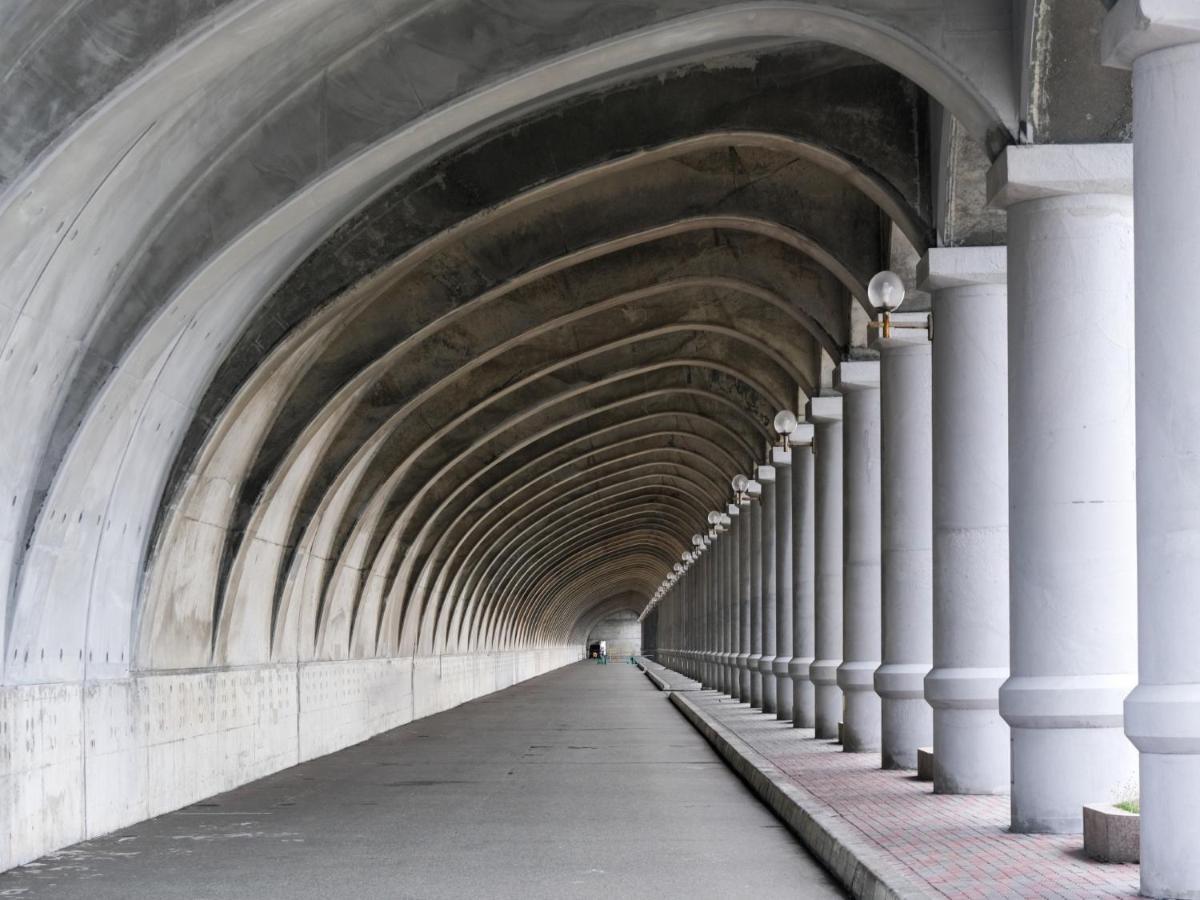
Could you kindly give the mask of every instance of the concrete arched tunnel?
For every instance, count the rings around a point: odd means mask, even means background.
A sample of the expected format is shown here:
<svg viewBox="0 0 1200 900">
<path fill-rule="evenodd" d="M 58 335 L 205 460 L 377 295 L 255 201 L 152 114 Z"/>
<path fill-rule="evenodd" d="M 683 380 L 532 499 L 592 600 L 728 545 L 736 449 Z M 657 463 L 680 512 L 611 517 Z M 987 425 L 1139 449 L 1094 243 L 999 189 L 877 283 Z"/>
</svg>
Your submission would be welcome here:
<svg viewBox="0 0 1200 900">
<path fill-rule="evenodd" d="M 1004 246 L 1009 220 L 987 175 L 1017 145 L 1128 145 L 1130 73 L 1102 65 L 1098 35 L 1111 5 L 1088 0 L 1029 2 L 596 2 L 188 0 L 14 0 L 0 9 L 0 479 L 0 572 L 7 737 L 27 745 L 4 760 L 13 795 L 0 808 L 4 868 L 163 813 L 579 660 L 597 626 L 641 615 L 710 513 L 731 503 L 730 479 L 769 458 L 775 414 L 835 394 L 842 366 L 879 359 L 878 317 L 866 285 L 882 269 L 901 275 L 914 322 L 930 311 L 929 252 Z"/>
</svg>

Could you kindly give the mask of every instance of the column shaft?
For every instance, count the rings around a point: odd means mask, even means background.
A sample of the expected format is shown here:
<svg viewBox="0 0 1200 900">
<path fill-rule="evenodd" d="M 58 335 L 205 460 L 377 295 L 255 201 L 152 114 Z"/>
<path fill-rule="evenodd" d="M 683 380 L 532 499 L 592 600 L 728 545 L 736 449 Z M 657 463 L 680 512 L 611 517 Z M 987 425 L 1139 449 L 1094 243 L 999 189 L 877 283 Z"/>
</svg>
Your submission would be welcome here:
<svg viewBox="0 0 1200 900">
<path fill-rule="evenodd" d="M 751 649 L 751 601 L 752 585 L 751 581 L 753 529 L 751 507 L 742 503 L 740 519 L 738 542 L 738 582 L 739 632 L 737 665 L 739 670 L 739 701 L 747 703 L 752 703 L 752 681 L 749 664 Z"/>
<path fill-rule="evenodd" d="M 809 446 L 795 448 L 792 453 L 793 569 L 793 656 L 788 668 L 793 681 L 793 723 L 795 727 L 813 728 L 815 724 L 815 694 L 810 672 L 815 650 L 815 631 L 814 608 L 815 601 L 814 540 L 815 523 L 814 514 L 814 454 Z"/>
<path fill-rule="evenodd" d="M 1126 0 L 1109 13 L 1104 40 L 1122 58 L 1108 61 L 1133 66 L 1136 293 L 1136 403 L 1138 560 L 1138 685 L 1125 702 L 1125 731 L 1140 753 L 1141 893 L 1155 897 L 1200 898 L 1200 688 L 1200 607 L 1195 596 L 1200 579 L 1200 402 L 1195 389 L 1195 365 L 1190 346 L 1190 327 L 1200 322 L 1196 295 L 1195 259 L 1200 240 L 1200 175 L 1195 152 L 1200 130 L 1200 20 L 1184 5 L 1151 6 Z"/>
<path fill-rule="evenodd" d="M 775 657 L 773 667 L 776 683 L 776 714 L 780 721 L 791 721 L 793 713 L 793 690 L 789 672 L 793 642 L 793 566 L 792 475 L 790 453 L 777 453 L 774 459 L 776 476 L 775 531 L 776 629 Z"/>
<path fill-rule="evenodd" d="M 1009 337 L 1009 435 L 1011 675 L 999 693 L 1001 713 L 1012 728 L 1012 828 L 1019 832 L 1079 832 L 1082 827 L 1082 804 L 1109 800 L 1136 776 L 1136 756 L 1122 731 L 1122 700 L 1133 684 L 1136 660 L 1136 539 L 1134 401 L 1133 249 L 1130 148 L 1125 145 L 1008 147 L 989 175 L 998 204 L 1008 207 Z"/>
<path fill-rule="evenodd" d="M 931 346 L 926 336 L 918 331 L 919 341 L 886 339 L 881 347 L 882 547 L 882 661 L 874 676 L 875 689 L 880 698 L 882 715 L 881 750 L 883 768 L 916 769 L 918 748 L 932 744 L 932 709 L 924 699 L 924 679 L 932 665 L 932 503 Z"/>
<path fill-rule="evenodd" d="M 814 513 L 815 520 L 814 570 L 815 574 L 814 619 L 814 661 L 810 667 L 810 679 L 814 685 L 815 703 L 815 737 L 829 739 L 836 738 L 842 714 L 843 698 L 835 676 L 842 660 L 843 602 L 843 431 L 841 397 L 816 397 L 809 402 L 808 415 L 815 425 L 816 440 Z"/>
<path fill-rule="evenodd" d="M 861 361 L 843 363 L 838 369 L 838 384 L 843 393 L 844 428 L 844 511 L 843 660 L 836 675 L 844 696 L 843 747 L 849 752 L 879 751 L 881 742 L 881 701 L 874 689 L 874 673 L 880 664 L 881 646 L 881 500 L 879 363 Z"/>
<path fill-rule="evenodd" d="M 1007 794 L 1010 786 L 1010 730 L 999 714 L 999 687 L 1008 676 L 1009 642 L 1008 510 L 1007 299 L 1004 247 L 933 249 L 921 264 L 922 286 L 932 294 L 935 326 L 932 355 L 933 390 L 933 667 L 925 682 L 925 697 L 934 709 L 934 791 L 951 794 Z"/>
<path fill-rule="evenodd" d="M 761 551 L 762 576 L 762 654 L 759 665 L 762 676 L 762 709 L 764 713 L 775 714 L 777 709 L 777 679 L 774 667 L 776 643 L 777 582 L 775 562 L 777 515 L 776 489 L 777 485 L 775 468 L 769 466 L 759 466 L 757 479 L 762 485 L 762 496 L 760 504 L 762 513 Z"/>
<path fill-rule="evenodd" d="M 763 709 L 763 682 L 760 664 L 762 653 L 763 568 L 762 563 L 763 542 L 762 538 L 763 526 L 762 503 L 756 500 L 751 503 L 750 509 L 751 535 L 750 596 L 750 654 L 748 662 L 750 673 L 751 697 L 751 706 L 758 709 Z"/>
</svg>

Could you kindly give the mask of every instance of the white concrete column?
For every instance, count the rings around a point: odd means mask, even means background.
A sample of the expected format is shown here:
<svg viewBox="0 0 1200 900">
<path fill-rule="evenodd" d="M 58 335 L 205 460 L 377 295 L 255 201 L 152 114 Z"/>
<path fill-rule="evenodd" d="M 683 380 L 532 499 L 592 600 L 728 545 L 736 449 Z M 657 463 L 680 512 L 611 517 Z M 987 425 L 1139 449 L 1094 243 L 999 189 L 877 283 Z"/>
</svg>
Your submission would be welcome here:
<svg viewBox="0 0 1200 900">
<path fill-rule="evenodd" d="M 757 468 L 756 479 L 763 485 L 760 505 L 762 512 L 761 552 L 762 556 L 762 654 L 759 665 L 762 676 L 762 712 L 775 715 L 777 709 L 777 678 L 774 667 L 776 640 L 777 581 L 775 564 L 777 513 L 776 493 L 777 477 L 775 467 L 764 465 Z"/>
<path fill-rule="evenodd" d="M 711 689 L 716 690 L 716 583 L 716 547 L 710 544 L 705 546 L 700 558 L 701 574 L 704 579 L 704 684 Z"/>
<path fill-rule="evenodd" d="M 843 746 L 847 752 L 879 751 L 881 744 L 881 704 L 874 688 L 874 673 L 880 664 L 881 646 L 881 487 L 879 362 L 875 361 L 847 361 L 838 366 L 835 383 L 843 395 L 844 430 L 843 469 L 844 518 L 843 577 L 843 658 L 836 677 L 844 695 Z"/>
<path fill-rule="evenodd" d="M 810 667 L 810 679 L 814 686 L 815 706 L 815 738 L 837 738 L 843 703 L 842 693 L 837 684 L 837 671 L 842 661 L 843 599 L 843 399 L 839 396 L 812 397 L 807 406 L 808 419 L 815 425 L 816 454 L 814 463 L 815 481 L 814 506 L 815 523 L 814 566 L 815 585 L 814 596 L 814 660 Z"/>
<path fill-rule="evenodd" d="M 1009 435 L 1011 675 L 1000 691 L 1000 712 L 1012 729 L 1012 829 L 1019 832 L 1079 832 L 1082 828 L 1082 804 L 1115 799 L 1136 777 L 1136 755 L 1122 731 L 1122 700 L 1133 685 L 1136 666 L 1136 520 L 1135 495 L 1132 148 L 1126 145 L 1008 147 L 988 173 L 992 204 L 1008 209 L 1009 339 Z"/>
<path fill-rule="evenodd" d="M 793 543 L 792 566 L 793 596 L 793 655 L 789 665 L 789 674 L 793 683 L 793 726 L 799 728 L 813 728 L 815 724 L 815 688 L 810 678 L 810 667 L 814 661 L 815 647 L 814 493 L 814 460 L 811 425 L 801 425 L 805 432 L 803 443 L 798 442 L 792 452 L 792 507 Z"/>
<path fill-rule="evenodd" d="M 738 699 L 748 704 L 752 702 L 752 682 L 749 664 L 751 648 L 751 610 L 752 526 L 752 513 L 748 503 L 742 503 L 738 537 L 738 604 L 739 612 L 737 665 L 739 681 Z"/>
<path fill-rule="evenodd" d="M 730 677 L 730 652 L 730 575 L 730 533 L 722 529 L 716 541 L 716 570 L 720 571 L 718 612 L 719 628 L 716 640 L 716 681 L 722 694 L 733 695 L 733 688 Z"/>
<path fill-rule="evenodd" d="M 779 721 L 791 721 L 793 712 L 793 691 L 789 671 L 792 655 L 793 633 L 793 540 L 791 451 L 776 446 L 772 451 L 772 464 L 776 472 L 774 548 L 776 603 L 776 640 L 773 667 L 776 683 L 776 716 Z"/>
<path fill-rule="evenodd" d="M 1195 3 L 1150 3 L 1124 0 L 1109 13 L 1104 36 L 1107 63 L 1133 67 L 1136 294 L 1136 393 L 1138 561 L 1138 685 L 1125 702 L 1125 731 L 1140 752 L 1141 893 L 1155 897 L 1200 898 L 1200 656 L 1200 465 L 1200 394 L 1196 389 L 1192 326 L 1200 324 L 1200 302 L 1195 285 L 1200 232 L 1200 171 L 1196 149 L 1200 144 L 1200 22 Z"/>
<path fill-rule="evenodd" d="M 1010 787 L 1010 739 L 1008 726 L 999 715 L 999 688 L 1009 675 L 1007 280 L 1005 247 L 932 248 L 920 264 L 919 281 L 933 299 L 934 335 L 932 346 L 933 568 L 933 668 L 925 680 L 925 697 L 934 710 L 934 792 L 951 794 L 1006 794 Z"/>
<path fill-rule="evenodd" d="M 683 650 L 683 665 L 680 671 L 690 678 L 695 678 L 696 674 L 692 652 L 696 642 L 696 614 L 695 569 L 688 568 L 684 572 L 683 577 L 679 580 L 683 588 L 679 599 L 682 600 L 684 637 Z"/>
<path fill-rule="evenodd" d="M 880 389 L 882 472 L 881 521 L 882 557 L 882 660 L 874 675 L 874 685 L 881 702 L 881 751 L 883 768 L 916 769 L 918 748 L 932 744 L 932 709 L 924 698 L 924 680 L 932 665 L 932 436 L 931 345 L 924 330 L 907 330 L 902 337 L 881 340 Z"/>
<path fill-rule="evenodd" d="M 714 557 L 715 611 L 715 630 L 713 651 L 714 683 L 716 690 L 722 693 L 729 693 L 724 662 L 726 617 L 726 588 L 725 581 L 726 569 L 725 557 L 726 543 L 723 533 L 719 531 L 710 550 Z"/>
<path fill-rule="evenodd" d="M 762 503 L 757 499 L 752 501 L 749 509 L 751 529 L 750 588 L 750 653 L 748 664 L 750 674 L 751 706 L 757 709 L 763 709 L 763 682 L 760 664 L 762 653 L 763 568 L 762 564 L 763 528 Z"/>
<path fill-rule="evenodd" d="M 738 614 L 738 580 L 737 575 L 738 547 L 737 538 L 740 519 L 740 508 L 735 504 L 727 504 L 726 511 L 731 521 L 728 531 L 722 536 L 725 552 L 725 582 L 726 600 L 725 651 L 723 658 L 726 674 L 726 693 L 736 699 L 739 695 L 739 678 L 736 665 Z"/>
</svg>

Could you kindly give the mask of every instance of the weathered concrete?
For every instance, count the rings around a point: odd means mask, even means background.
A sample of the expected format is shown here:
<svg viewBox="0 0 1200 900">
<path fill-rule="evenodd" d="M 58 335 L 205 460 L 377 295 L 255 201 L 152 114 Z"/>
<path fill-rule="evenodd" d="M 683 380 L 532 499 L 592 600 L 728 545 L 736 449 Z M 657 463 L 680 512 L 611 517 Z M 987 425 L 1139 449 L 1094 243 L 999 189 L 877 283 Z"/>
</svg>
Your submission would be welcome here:
<svg viewBox="0 0 1200 900">
<path fill-rule="evenodd" d="M 815 423 L 816 458 L 815 463 L 815 542 L 814 661 L 810 667 L 810 676 L 815 692 L 815 730 L 818 738 L 837 738 L 842 709 L 842 693 L 837 683 L 837 671 L 842 661 L 843 599 L 843 443 L 842 398 L 822 396 L 809 401 L 807 412 L 810 420 Z"/>
<path fill-rule="evenodd" d="M 839 897 L 828 876 L 737 780 L 687 723 L 628 664 L 600 666 L 585 661 L 509 690 L 381 735 L 373 740 L 66 851 L 42 865 L 0 875 L 0 891 L 31 897 L 90 900 L 184 897 L 326 898 L 331 897 L 591 897 L 620 885 L 623 892 L 651 896 Z"/>
<path fill-rule="evenodd" d="M 0 778 L 5 787 L 0 808 L 0 869 L 22 863 L 62 846 L 98 836 L 364 740 L 380 732 L 510 686 L 581 658 L 581 646 L 458 656 L 281 664 L 192 673 L 143 675 L 130 679 L 55 685 L 20 685 L 0 687 L 0 730 L 22 738 L 9 743 Z"/>
<path fill-rule="evenodd" d="M 1200 492 L 1190 461 L 1200 448 L 1200 405 L 1180 377 L 1193 369 L 1187 353 L 1179 352 L 1178 338 L 1196 322 L 1195 304 L 1186 302 L 1194 279 L 1196 238 L 1200 230 L 1200 174 L 1180 147 L 1194 147 L 1200 135 L 1200 123 L 1194 113 L 1200 100 L 1200 27 L 1190 7 L 1176 3 L 1153 7 L 1137 0 L 1125 0 L 1111 11 L 1105 34 L 1110 63 L 1132 66 L 1134 87 L 1134 190 L 1137 497 L 1138 686 L 1125 701 L 1125 732 L 1140 752 L 1142 892 L 1149 896 L 1200 897 L 1200 859 L 1193 849 L 1200 838 L 1200 810 L 1194 800 L 1200 793 L 1200 664 L 1196 650 L 1200 636 L 1194 587 L 1200 570 L 1200 520 L 1195 509 Z"/>
<path fill-rule="evenodd" d="M 996 204 L 1008 210 L 1009 503 L 1011 674 L 1000 690 L 1000 712 L 1012 730 L 1012 825 L 1016 831 L 1081 832 L 1083 804 L 1116 797 L 1135 779 L 1136 755 L 1122 731 L 1122 703 L 1134 683 L 1136 664 L 1137 533 L 1135 476 L 1133 171 L 1131 148 L 1126 145 L 1009 148 L 988 175 Z M 1103 324 L 1080 331 L 1084 320 Z"/>
<path fill-rule="evenodd" d="M 843 745 L 848 752 L 878 751 L 881 741 L 881 702 L 874 686 L 874 674 L 881 661 L 881 477 L 879 361 L 842 362 L 837 373 L 837 385 L 843 393 L 844 431 L 842 483 L 844 502 L 842 662 L 837 669 L 837 683 L 843 693 Z"/>
<path fill-rule="evenodd" d="M 933 347 L 933 510 L 933 668 L 925 680 L 925 698 L 933 708 L 934 790 L 943 794 L 1006 794 L 1010 788 L 1010 742 L 1008 726 L 999 715 L 999 690 L 1009 672 L 1008 389 L 1006 252 L 1002 247 L 935 248 L 921 261 L 920 280 L 933 297 L 935 328 Z"/>
</svg>

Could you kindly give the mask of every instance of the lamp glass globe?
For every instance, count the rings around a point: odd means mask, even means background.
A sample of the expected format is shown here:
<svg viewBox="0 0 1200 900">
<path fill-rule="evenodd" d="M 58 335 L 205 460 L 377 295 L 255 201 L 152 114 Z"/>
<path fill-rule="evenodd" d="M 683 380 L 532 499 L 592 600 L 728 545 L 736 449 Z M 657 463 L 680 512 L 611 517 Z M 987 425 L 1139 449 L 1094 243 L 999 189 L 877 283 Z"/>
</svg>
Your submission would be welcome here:
<svg viewBox="0 0 1200 900">
<path fill-rule="evenodd" d="M 885 270 L 878 273 L 870 280 L 867 290 L 869 299 L 874 307 L 891 312 L 898 308 L 902 303 L 905 297 L 905 288 L 902 279 L 894 272 Z"/>
<path fill-rule="evenodd" d="M 773 423 L 774 428 L 778 434 L 786 436 L 792 434 L 795 430 L 798 424 L 798 420 L 795 414 L 788 410 L 782 410 L 775 415 Z"/>
</svg>

